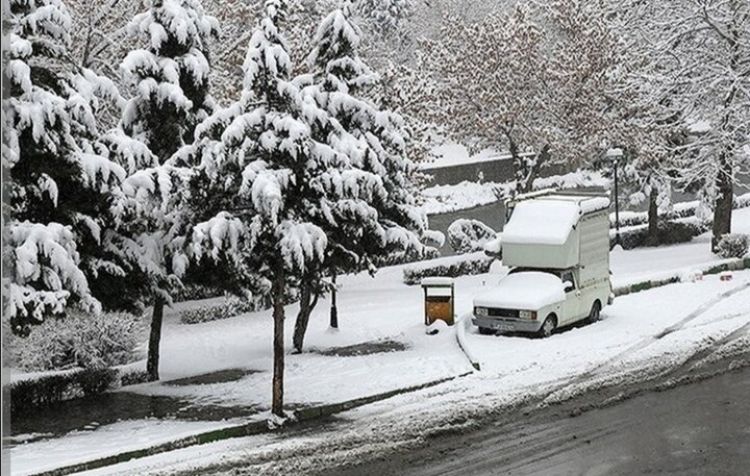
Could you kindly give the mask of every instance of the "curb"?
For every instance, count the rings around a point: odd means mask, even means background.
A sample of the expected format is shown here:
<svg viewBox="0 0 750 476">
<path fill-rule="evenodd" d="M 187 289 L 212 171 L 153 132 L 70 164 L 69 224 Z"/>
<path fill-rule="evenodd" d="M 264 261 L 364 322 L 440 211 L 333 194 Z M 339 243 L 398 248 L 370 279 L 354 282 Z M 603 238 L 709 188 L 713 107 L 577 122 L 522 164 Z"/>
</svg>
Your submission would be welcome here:
<svg viewBox="0 0 750 476">
<path fill-rule="evenodd" d="M 648 280 L 613 289 L 613 294 L 617 297 L 639 292 L 675 283 L 680 282 L 680 276 L 688 270 L 695 270 L 700 271 L 705 275 L 717 274 L 728 271 L 737 271 L 746 269 L 750 269 L 750 258 L 738 258 L 731 259 L 719 264 L 707 265 L 703 267 L 696 267 L 688 268 L 663 278 Z"/>
<path fill-rule="evenodd" d="M 466 332 L 471 323 L 470 314 L 465 314 L 460 316 L 456 323 L 456 335 L 459 347 L 464 353 L 475 370 L 479 371 L 481 370 L 479 361 L 472 353 L 466 341 Z"/>
<path fill-rule="evenodd" d="M 129 451 L 117 454 L 34 474 L 34 476 L 59 476 L 97 469 L 153 455 L 218 441 L 273 432 L 267 420 L 261 420 L 204 432 L 142 449 Z M 399 395 L 414 392 L 467 376 L 474 372 L 467 372 L 452 377 L 448 377 L 421 384 L 342 402 L 301 409 L 294 412 L 294 423 L 306 422 L 329 416 Z M 281 428 L 290 428 L 293 424 Z"/>
</svg>

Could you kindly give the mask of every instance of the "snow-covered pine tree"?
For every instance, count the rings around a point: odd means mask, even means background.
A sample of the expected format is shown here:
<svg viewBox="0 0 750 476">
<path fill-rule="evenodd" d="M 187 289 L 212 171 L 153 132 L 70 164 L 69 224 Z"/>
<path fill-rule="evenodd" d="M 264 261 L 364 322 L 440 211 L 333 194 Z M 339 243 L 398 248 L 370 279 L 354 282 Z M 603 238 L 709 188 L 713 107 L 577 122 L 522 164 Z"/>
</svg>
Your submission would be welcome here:
<svg viewBox="0 0 750 476">
<path fill-rule="evenodd" d="M 312 132 L 320 142 L 328 142 L 331 147 L 348 156 L 351 172 L 358 171 L 371 180 L 374 176 L 382 185 L 384 192 L 375 194 L 365 207 L 337 206 L 328 207 L 333 220 L 324 220 L 316 222 L 327 232 L 329 247 L 321 267 L 311 271 L 311 276 L 301 282 L 301 302 L 293 340 L 296 351 L 301 351 L 310 314 L 322 289 L 311 287 L 311 283 L 320 283 L 325 272 L 332 275 L 333 286 L 332 327 L 337 325 L 335 302 L 335 277 L 337 273 L 368 269 L 373 273 L 378 264 L 423 253 L 425 248 L 420 241 L 427 231 L 427 219 L 414 207 L 416 190 L 413 178 L 416 169 L 406 156 L 405 148 L 408 135 L 402 118 L 392 112 L 381 109 L 364 97 L 365 91 L 376 83 L 377 75 L 358 57 L 357 50 L 360 43 L 360 30 L 351 20 L 351 2 L 346 1 L 324 19 L 317 32 L 308 64 L 314 73 L 315 84 L 304 89 L 327 113 L 340 128 L 322 128 L 313 124 Z"/>
<path fill-rule="evenodd" d="M 196 255 L 210 254 L 217 258 L 223 254 L 236 264 L 236 268 L 255 269 L 271 292 L 274 324 L 274 362 L 272 412 L 279 417 L 283 416 L 284 333 L 284 307 L 287 288 L 305 274 L 307 267 L 323 260 L 328 242 L 324 231 L 308 219 L 311 210 L 319 210 L 320 189 L 315 186 L 314 175 L 329 168 L 330 162 L 343 159 L 326 145 L 312 142 L 309 127 L 301 118 L 302 113 L 321 115 L 314 104 L 306 105 L 298 86 L 289 79 L 292 67 L 284 39 L 279 31 L 279 23 L 283 21 L 285 4 L 282 0 L 266 0 L 265 14 L 251 39 L 244 66 L 245 76 L 243 96 L 237 103 L 213 115 L 197 131 L 199 142 L 196 147 L 183 149 L 182 154 L 196 157 L 200 166 L 196 179 L 205 182 L 200 188 L 211 194 L 212 204 L 203 209 L 203 213 L 214 216 L 197 225 L 191 240 Z"/>
<path fill-rule="evenodd" d="M 135 16 L 127 27 L 131 35 L 139 35 L 148 42 L 148 48 L 130 51 L 121 65 L 125 81 L 132 86 L 135 93 L 123 113 L 122 126 L 127 134 L 145 143 L 162 163 L 171 157 L 182 145 L 191 143 L 196 125 L 211 113 L 215 104 L 208 92 L 209 60 L 208 55 L 208 42 L 218 34 L 218 23 L 215 18 L 205 14 L 199 0 L 153 0 L 150 9 Z"/>
<path fill-rule="evenodd" d="M 123 168 L 109 159 L 99 140 L 96 115 L 100 96 L 116 100 L 120 98 L 113 84 L 87 70 L 74 71 L 65 54 L 71 20 L 65 7 L 60 0 L 43 0 L 32 2 L 16 0 L 10 2 L 8 22 L 10 29 L 6 74 L 10 92 L 3 102 L 3 167 L 10 169 L 12 182 L 4 184 L 10 200 L 7 208 L 8 226 L 3 260 L 12 271 L 8 288 L 8 315 L 14 332 L 27 333 L 30 325 L 41 322 L 46 316 L 63 314 L 67 306 L 75 305 L 96 313 L 102 306 L 90 288 L 89 281 L 103 275 L 119 275 L 125 262 L 121 253 L 108 253 L 102 246 L 103 236 L 109 229 L 118 205 L 119 187 L 126 174 Z"/>
<path fill-rule="evenodd" d="M 172 158 L 179 149 L 193 142 L 195 127 L 214 110 L 214 102 L 209 93 L 209 74 L 208 43 L 218 32 L 218 21 L 204 12 L 200 0 L 153 0 L 148 11 L 136 15 L 128 25 L 129 34 L 145 39 L 149 47 L 129 52 L 121 64 L 124 81 L 132 87 L 135 94 L 124 108 L 120 126 L 124 132 L 114 131 L 108 138 L 112 147 L 126 160 L 131 162 L 124 192 L 129 199 L 130 214 L 136 211 L 129 224 L 131 228 L 130 242 L 122 244 L 134 253 L 140 252 L 139 274 L 149 285 L 153 307 L 147 366 L 150 380 L 159 379 L 159 349 L 164 306 L 170 303 L 172 294 L 187 266 L 187 256 L 181 248 L 188 226 L 182 219 L 184 215 L 177 205 L 181 201 L 182 186 L 190 171 L 176 167 L 178 160 Z M 133 160 L 132 154 L 146 160 Z M 146 151 L 137 143 L 142 143 Z"/>
</svg>

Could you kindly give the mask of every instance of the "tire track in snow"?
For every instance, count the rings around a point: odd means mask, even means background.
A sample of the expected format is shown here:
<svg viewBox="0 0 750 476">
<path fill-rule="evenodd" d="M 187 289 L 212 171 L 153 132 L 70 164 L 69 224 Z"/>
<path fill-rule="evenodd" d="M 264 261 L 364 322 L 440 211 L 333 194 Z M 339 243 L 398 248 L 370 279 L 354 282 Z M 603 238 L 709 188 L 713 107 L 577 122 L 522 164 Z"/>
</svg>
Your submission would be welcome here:
<svg viewBox="0 0 750 476">
<path fill-rule="evenodd" d="M 700 317 L 713 307 L 730 297 L 740 292 L 750 288 L 750 281 L 746 281 L 736 287 L 721 293 L 702 304 L 684 318 L 655 335 L 644 338 L 601 363 L 597 364 L 590 369 L 558 386 L 553 388 L 540 397 L 539 404 L 545 403 L 551 396 L 574 386 L 580 385 L 610 367 L 616 362 L 621 360 L 625 357 L 638 352 L 667 336 L 684 328 L 690 322 Z M 705 349 L 709 354 L 714 351 L 723 339 Z M 744 328 L 750 328 L 750 322 L 729 334 L 732 335 Z M 678 368 L 684 367 L 683 362 Z"/>
<path fill-rule="evenodd" d="M 704 360 L 726 345 L 734 341 L 743 337 L 750 332 L 750 322 L 746 322 L 722 338 L 713 343 L 709 346 L 702 349 L 692 355 L 679 366 L 672 370 L 668 375 L 672 378 L 678 378 L 687 375 L 693 369 L 694 365 Z M 734 314 L 733 317 L 737 317 L 750 314 L 749 312 L 738 314 Z M 727 316 L 722 316 L 721 320 L 729 317 Z"/>
</svg>

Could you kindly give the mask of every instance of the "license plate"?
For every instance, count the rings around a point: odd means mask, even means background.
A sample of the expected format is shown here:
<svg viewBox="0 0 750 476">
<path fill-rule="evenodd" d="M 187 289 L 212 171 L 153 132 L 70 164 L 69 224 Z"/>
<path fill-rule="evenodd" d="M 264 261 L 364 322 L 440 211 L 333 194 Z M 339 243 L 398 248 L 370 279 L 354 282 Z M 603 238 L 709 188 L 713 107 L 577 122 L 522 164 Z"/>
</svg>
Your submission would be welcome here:
<svg viewBox="0 0 750 476">
<path fill-rule="evenodd" d="M 494 327 L 494 329 L 501 331 L 512 331 L 513 329 L 514 328 L 510 325 L 506 324 L 496 324 L 492 327 Z"/>
</svg>

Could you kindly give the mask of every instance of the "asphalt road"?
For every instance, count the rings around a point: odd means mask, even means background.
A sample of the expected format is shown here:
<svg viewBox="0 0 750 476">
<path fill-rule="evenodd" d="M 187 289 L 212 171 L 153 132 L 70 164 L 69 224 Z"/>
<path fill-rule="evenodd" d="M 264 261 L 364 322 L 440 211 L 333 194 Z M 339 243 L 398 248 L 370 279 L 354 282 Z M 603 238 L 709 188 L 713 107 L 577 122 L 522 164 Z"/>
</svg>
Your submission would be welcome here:
<svg viewBox="0 0 750 476">
<path fill-rule="evenodd" d="M 706 380 L 660 392 L 647 393 L 615 405 L 589 411 L 575 416 L 551 412 L 550 417 L 529 423 L 501 424 L 485 427 L 473 434 L 449 436 L 411 454 L 399 454 L 343 471 L 343 473 L 360 475 L 407 474 L 412 476 L 555 475 L 632 475 L 655 474 L 692 475 L 750 475 L 750 368 Z"/>
</svg>

